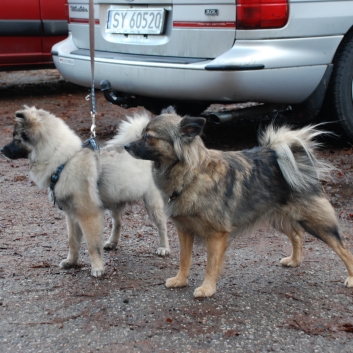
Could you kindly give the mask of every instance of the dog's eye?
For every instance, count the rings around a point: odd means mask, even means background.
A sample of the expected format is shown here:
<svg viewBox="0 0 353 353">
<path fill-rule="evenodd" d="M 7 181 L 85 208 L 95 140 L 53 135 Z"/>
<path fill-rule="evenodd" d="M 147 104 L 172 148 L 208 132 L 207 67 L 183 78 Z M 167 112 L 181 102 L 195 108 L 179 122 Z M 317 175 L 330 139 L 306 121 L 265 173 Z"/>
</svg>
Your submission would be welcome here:
<svg viewBox="0 0 353 353">
<path fill-rule="evenodd" d="M 24 133 L 22 131 L 21 136 L 22 140 L 25 142 L 29 142 L 29 140 L 28 136 Z"/>
<path fill-rule="evenodd" d="M 145 138 L 146 141 L 150 140 L 152 137 L 149 133 L 146 133 Z"/>
</svg>

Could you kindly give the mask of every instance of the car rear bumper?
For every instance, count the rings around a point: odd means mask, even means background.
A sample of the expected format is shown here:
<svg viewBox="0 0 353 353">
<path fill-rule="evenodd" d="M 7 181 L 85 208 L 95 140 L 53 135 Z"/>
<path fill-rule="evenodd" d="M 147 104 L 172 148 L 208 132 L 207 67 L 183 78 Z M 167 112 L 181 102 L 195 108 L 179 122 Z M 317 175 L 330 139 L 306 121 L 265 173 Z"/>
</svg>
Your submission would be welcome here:
<svg viewBox="0 0 353 353">
<path fill-rule="evenodd" d="M 95 52 L 95 84 L 98 89 L 101 80 L 108 79 L 114 90 L 131 95 L 166 99 L 187 100 L 196 100 L 212 102 L 239 102 L 250 101 L 295 104 L 303 102 L 313 92 L 320 82 L 328 66 L 341 39 L 340 35 L 313 39 L 258 41 L 237 41 L 232 49 L 215 59 L 180 58 L 136 55 L 102 52 Z M 67 39 L 55 45 L 52 50 L 54 63 L 61 74 L 70 81 L 83 86 L 91 87 L 91 71 L 89 51 L 80 49 L 76 47 L 70 34 Z"/>
</svg>

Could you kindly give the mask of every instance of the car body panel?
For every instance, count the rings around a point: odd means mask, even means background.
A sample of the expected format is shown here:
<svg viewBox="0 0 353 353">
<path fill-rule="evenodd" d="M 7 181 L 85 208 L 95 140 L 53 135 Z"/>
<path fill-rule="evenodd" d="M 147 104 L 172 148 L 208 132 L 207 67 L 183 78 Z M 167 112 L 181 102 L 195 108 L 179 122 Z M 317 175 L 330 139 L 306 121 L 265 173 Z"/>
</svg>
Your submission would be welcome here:
<svg viewBox="0 0 353 353">
<path fill-rule="evenodd" d="M 337 0 L 330 1 L 324 0 L 290 0 L 290 5 L 289 20 L 286 26 L 280 29 L 262 30 L 252 30 L 254 31 L 240 30 L 236 30 L 236 39 L 247 40 L 255 40 L 282 38 L 295 38 L 308 37 L 315 38 L 323 36 L 338 35 L 345 35 L 353 24 L 353 0 L 345 0 L 341 1 Z"/>
<path fill-rule="evenodd" d="M 217 1 L 213 1 L 212 7 L 217 6 L 220 16 L 205 16 L 205 10 L 211 6 L 197 2 L 191 2 L 169 5 L 164 1 L 155 1 L 152 6 L 138 6 L 127 3 L 116 5 L 105 2 L 100 5 L 95 5 L 95 17 L 98 24 L 95 31 L 96 45 L 96 50 L 115 52 L 121 52 L 133 54 L 176 56 L 213 58 L 221 54 L 232 47 L 235 39 L 235 10 L 234 1 Z M 162 35 L 129 35 L 105 33 L 109 10 L 126 9 L 134 8 L 138 9 L 161 8 L 162 6 L 167 12 L 165 29 Z M 88 2 L 69 2 L 70 27 L 76 46 L 81 49 L 89 49 L 89 34 L 87 30 L 88 16 Z M 204 41 L 204 45 L 200 45 L 200 40 Z M 180 45 L 180 43 L 187 43 L 187 45 Z"/>
<path fill-rule="evenodd" d="M 66 38 L 68 34 L 68 17 L 66 5 L 66 0 L 2 0 L 0 18 L 0 70 L 8 70 L 26 67 L 27 68 L 36 67 L 42 65 L 53 65 L 51 49 L 54 44 Z"/>
<path fill-rule="evenodd" d="M 313 38 L 301 38 L 262 40 L 238 40 L 230 50 L 214 59 L 211 64 L 215 66 L 218 65 L 237 65 L 239 66 L 253 64 L 253 65 L 260 64 L 264 65 L 264 69 L 268 69 L 328 64 L 331 63 L 337 48 L 343 37 L 337 35 L 335 36 Z"/>
<path fill-rule="evenodd" d="M 253 101 L 268 102 L 272 101 L 298 103 L 310 95 L 325 72 L 327 65 L 307 66 L 251 71 L 205 71 L 205 66 L 210 64 L 213 60 L 204 60 L 189 64 L 182 64 L 125 60 L 122 54 L 120 59 L 108 58 L 99 59 L 100 52 L 96 52 L 95 65 L 95 77 L 107 77 L 105 71 L 109 71 L 109 80 L 114 88 L 119 91 L 137 95 L 153 97 L 157 91 L 159 98 L 168 98 L 172 97 L 179 100 L 195 100 L 231 102 L 236 101 L 240 102 L 249 99 Z M 85 86 L 89 86 L 90 80 L 90 58 L 87 50 L 85 55 L 70 55 L 70 59 L 60 56 L 54 56 L 54 62 L 64 77 L 69 77 L 72 82 Z M 59 43 L 61 51 L 73 52 L 76 48 L 70 36 L 65 42 L 67 48 L 63 48 L 63 43 Z M 168 90 L 163 91 L 159 88 L 165 86 L 165 76 L 173 83 L 168 85 Z M 99 88 L 99 80 L 95 80 L 96 88 Z M 198 88 L 205 87 L 204 91 Z M 281 95 L 277 95 L 280 89 Z"/>
<path fill-rule="evenodd" d="M 353 1 L 325 1 L 289 0 L 289 22 L 282 28 L 254 30 L 238 30 L 233 24 L 236 18 L 236 2 L 227 0 L 187 1 L 182 0 L 158 1 L 139 0 L 132 3 L 119 0 L 95 0 L 95 85 L 99 89 L 99 82 L 106 79 L 110 81 L 112 89 L 123 94 L 168 99 L 205 101 L 210 102 L 237 102 L 252 101 L 274 103 L 300 104 L 310 96 L 321 82 L 330 65 L 345 33 L 353 26 Z M 55 64 L 64 77 L 73 82 L 89 87 L 91 83 L 89 48 L 88 13 L 88 0 L 69 0 L 70 34 L 68 39 L 55 45 L 52 51 Z M 109 9 L 146 9 L 147 5 L 153 8 L 164 8 L 168 12 L 165 30 L 162 35 L 130 35 L 106 33 L 107 16 Z M 218 16 L 206 16 L 206 10 L 218 10 Z M 217 29 L 217 23 L 227 23 L 223 26 Z"/>
</svg>

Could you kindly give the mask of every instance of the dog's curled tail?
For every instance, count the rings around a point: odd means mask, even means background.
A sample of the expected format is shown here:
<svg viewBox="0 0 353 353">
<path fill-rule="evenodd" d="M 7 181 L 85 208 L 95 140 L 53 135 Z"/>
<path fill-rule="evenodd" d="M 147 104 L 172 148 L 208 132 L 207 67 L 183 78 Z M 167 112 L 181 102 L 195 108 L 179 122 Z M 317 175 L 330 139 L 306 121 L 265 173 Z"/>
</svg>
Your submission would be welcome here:
<svg viewBox="0 0 353 353">
<path fill-rule="evenodd" d="M 326 180 L 330 178 L 331 171 L 335 169 L 332 165 L 321 160 L 316 157 L 316 150 L 321 144 L 315 140 L 318 136 L 332 133 L 317 129 L 318 125 L 312 126 L 312 125 L 296 130 L 292 130 L 287 126 L 277 127 L 270 125 L 266 130 L 259 135 L 259 142 L 261 146 L 275 150 L 279 166 L 287 182 L 294 191 L 304 191 L 312 186 L 320 184 L 320 180 Z"/>
<path fill-rule="evenodd" d="M 119 145 L 123 145 L 130 142 L 140 138 L 144 129 L 150 120 L 150 116 L 146 111 L 141 113 L 136 113 L 132 116 L 127 116 L 126 119 L 128 120 L 123 120 L 120 124 L 118 129 L 118 133 L 113 137 L 113 139 L 107 142 L 107 146 L 112 147 Z"/>
</svg>

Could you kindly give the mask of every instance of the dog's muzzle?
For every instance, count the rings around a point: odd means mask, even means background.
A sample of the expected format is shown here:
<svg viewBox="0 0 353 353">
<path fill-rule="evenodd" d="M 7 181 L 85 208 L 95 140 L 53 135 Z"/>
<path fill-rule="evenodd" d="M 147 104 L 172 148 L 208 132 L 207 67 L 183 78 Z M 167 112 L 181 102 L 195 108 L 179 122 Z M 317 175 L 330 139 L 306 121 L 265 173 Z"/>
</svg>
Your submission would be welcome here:
<svg viewBox="0 0 353 353">
<path fill-rule="evenodd" d="M 8 149 L 5 145 L 4 147 L 0 149 L 0 155 L 4 156 L 2 157 L 11 158 L 8 156 L 9 152 Z"/>
<path fill-rule="evenodd" d="M 1 155 L 7 158 L 12 159 L 18 159 L 22 158 L 27 159 L 29 154 L 29 153 L 26 149 L 17 147 L 13 142 L 14 141 L 11 142 L 0 149 L 0 151 Z"/>
</svg>

